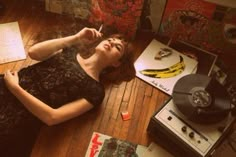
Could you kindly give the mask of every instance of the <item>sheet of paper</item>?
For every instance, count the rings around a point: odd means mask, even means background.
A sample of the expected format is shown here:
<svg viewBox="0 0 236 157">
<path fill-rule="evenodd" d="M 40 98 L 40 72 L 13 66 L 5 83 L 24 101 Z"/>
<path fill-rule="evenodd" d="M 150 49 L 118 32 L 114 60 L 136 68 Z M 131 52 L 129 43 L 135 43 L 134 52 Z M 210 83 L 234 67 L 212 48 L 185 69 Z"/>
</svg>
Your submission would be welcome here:
<svg viewBox="0 0 236 157">
<path fill-rule="evenodd" d="M 12 23 L 8 23 L 0 24 L 0 64 L 19 60 L 26 59 L 26 56 L 22 39 L 20 31 L 18 22 L 10 22 Z"/>
</svg>

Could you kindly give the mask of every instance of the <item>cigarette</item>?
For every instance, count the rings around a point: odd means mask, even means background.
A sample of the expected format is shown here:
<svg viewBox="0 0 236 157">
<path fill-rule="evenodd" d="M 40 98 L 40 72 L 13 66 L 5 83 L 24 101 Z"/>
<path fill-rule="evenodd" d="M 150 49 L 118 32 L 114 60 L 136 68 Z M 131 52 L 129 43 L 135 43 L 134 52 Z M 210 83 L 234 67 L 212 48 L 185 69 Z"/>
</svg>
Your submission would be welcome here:
<svg viewBox="0 0 236 157">
<path fill-rule="evenodd" d="M 101 32 L 103 27 L 103 23 L 99 28 L 98 32 Z"/>
</svg>

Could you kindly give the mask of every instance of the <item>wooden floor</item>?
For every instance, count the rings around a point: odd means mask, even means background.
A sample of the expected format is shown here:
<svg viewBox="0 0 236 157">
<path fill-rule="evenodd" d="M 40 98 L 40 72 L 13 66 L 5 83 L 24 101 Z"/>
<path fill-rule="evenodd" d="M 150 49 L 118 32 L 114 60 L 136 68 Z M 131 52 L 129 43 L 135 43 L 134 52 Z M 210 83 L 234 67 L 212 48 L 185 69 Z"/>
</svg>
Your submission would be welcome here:
<svg viewBox="0 0 236 157">
<path fill-rule="evenodd" d="M 153 114 L 163 103 L 168 97 L 167 95 L 137 78 L 136 78 L 129 82 L 118 85 L 112 85 L 106 88 L 106 95 L 101 107 L 97 110 L 91 111 L 79 117 L 59 125 L 50 127 L 46 126 L 43 126 L 36 142 L 31 157 L 84 157 L 91 135 L 95 131 L 109 135 L 135 143 L 147 146 L 152 141 L 147 134 L 146 129 L 150 118 Z M 32 40 L 34 35 L 43 31 L 48 28 L 52 28 L 58 25 L 67 25 L 67 20 L 62 16 L 46 12 L 45 11 L 43 2 L 39 0 L 1 0 L 5 5 L 5 12 L 0 11 L 0 23 L 4 23 L 18 21 L 20 28 L 26 52 L 33 42 Z M 136 57 L 140 54 L 151 40 L 151 35 L 139 33 L 135 39 Z M 34 63 L 28 56 L 26 60 L 0 65 L 0 73 L 3 73 L 6 69 L 17 70 Z M 119 112 L 128 110 L 131 115 L 131 120 L 123 121 Z"/>
</svg>

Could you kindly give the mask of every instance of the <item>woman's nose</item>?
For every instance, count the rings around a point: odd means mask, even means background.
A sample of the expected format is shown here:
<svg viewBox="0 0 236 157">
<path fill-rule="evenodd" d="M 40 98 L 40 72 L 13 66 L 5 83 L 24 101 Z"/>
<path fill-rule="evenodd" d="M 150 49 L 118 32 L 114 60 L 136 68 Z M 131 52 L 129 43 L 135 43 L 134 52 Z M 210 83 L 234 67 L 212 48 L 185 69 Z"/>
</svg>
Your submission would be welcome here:
<svg viewBox="0 0 236 157">
<path fill-rule="evenodd" d="M 111 42 L 111 47 L 112 47 L 116 44 L 114 42 Z"/>
<path fill-rule="evenodd" d="M 113 40 L 109 41 L 109 42 L 112 48 L 116 43 L 116 41 L 114 40 Z"/>
</svg>

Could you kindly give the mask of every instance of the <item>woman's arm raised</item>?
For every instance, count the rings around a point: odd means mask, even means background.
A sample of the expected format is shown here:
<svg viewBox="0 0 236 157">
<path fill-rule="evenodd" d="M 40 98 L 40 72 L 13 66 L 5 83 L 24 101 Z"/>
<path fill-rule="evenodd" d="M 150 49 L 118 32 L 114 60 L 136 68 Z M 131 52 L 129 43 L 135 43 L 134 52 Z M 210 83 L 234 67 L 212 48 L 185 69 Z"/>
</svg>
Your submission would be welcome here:
<svg viewBox="0 0 236 157">
<path fill-rule="evenodd" d="M 89 28 L 85 27 L 79 32 L 77 34 L 66 37 L 55 39 L 53 39 L 38 43 L 29 48 L 28 55 L 33 59 L 40 61 L 44 60 L 61 51 L 63 48 L 72 46 L 73 45 L 88 44 L 88 42 L 92 42 L 96 40 L 102 36 L 102 35 L 100 32 L 93 28 Z"/>
<path fill-rule="evenodd" d="M 31 58 L 36 60 L 41 61 L 46 59 L 61 51 L 63 48 L 68 47 L 72 45 L 76 42 L 76 36 L 73 35 L 73 36 L 64 37 L 64 38 L 53 39 L 41 42 L 36 44 L 29 48 L 28 53 Z"/>
<path fill-rule="evenodd" d="M 28 110 L 42 121 L 48 125 L 50 126 L 53 125 L 58 124 L 65 121 L 73 118 L 80 115 L 89 110 L 93 108 L 93 105 L 90 103 L 85 99 L 80 99 L 64 105 L 59 108 L 55 109 L 52 108 L 46 104 L 29 93 L 19 86 L 18 81 L 18 76 L 17 72 L 12 73 L 8 70 L 5 74 L 4 78 L 6 84 L 8 88 L 16 97 Z"/>
</svg>

